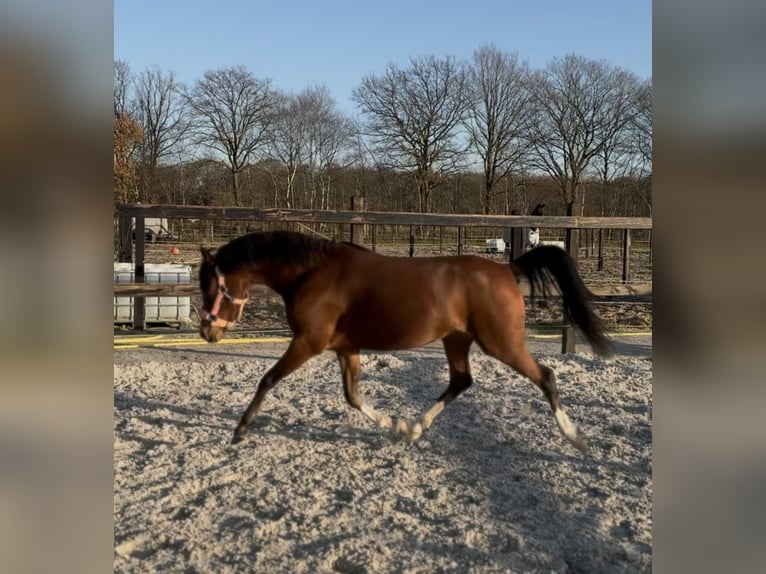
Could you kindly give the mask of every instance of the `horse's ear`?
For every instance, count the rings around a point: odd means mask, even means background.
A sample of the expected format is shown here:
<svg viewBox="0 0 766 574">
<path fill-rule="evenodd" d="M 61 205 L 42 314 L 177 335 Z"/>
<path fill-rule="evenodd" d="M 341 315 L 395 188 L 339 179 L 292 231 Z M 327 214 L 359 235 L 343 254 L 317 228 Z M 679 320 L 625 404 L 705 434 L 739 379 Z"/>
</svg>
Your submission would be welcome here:
<svg viewBox="0 0 766 574">
<path fill-rule="evenodd" d="M 214 264 L 214 258 L 215 254 L 213 249 L 208 249 L 201 245 L 200 246 L 200 251 L 204 262 L 211 264 Z"/>
</svg>

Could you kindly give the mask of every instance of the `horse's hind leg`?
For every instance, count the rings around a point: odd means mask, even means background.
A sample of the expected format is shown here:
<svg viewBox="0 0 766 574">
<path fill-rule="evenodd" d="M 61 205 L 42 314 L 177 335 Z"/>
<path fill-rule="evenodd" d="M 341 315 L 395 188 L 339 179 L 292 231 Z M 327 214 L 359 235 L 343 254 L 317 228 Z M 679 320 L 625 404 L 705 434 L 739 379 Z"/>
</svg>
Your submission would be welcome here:
<svg viewBox="0 0 766 574">
<path fill-rule="evenodd" d="M 421 435 L 422 431 L 430 427 L 434 420 L 445 408 L 449 404 L 472 385 L 473 381 L 470 371 L 469 358 L 469 352 L 473 339 L 469 334 L 461 332 L 454 332 L 444 337 L 442 341 L 449 366 L 449 384 L 447 390 L 439 396 L 434 404 L 409 425 L 409 440 L 415 440 Z"/>
<path fill-rule="evenodd" d="M 505 363 L 521 374 L 532 380 L 542 391 L 548 400 L 553 411 L 556 422 L 562 435 L 578 449 L 582 452 L 587 451 L 587 441 L 579 432 L 578 428 L 568 417 L 561 403 L 553 370 L 546 366 L 542 365 L 531 357 L 523 340 L 512 346 L 513 351 L 502 351 L 491 346 L 483 346 L 485 352 Z"/>
<path fill-rule="evenodd" d="M 552 369 L 544 365 L 539 364 L 530 357 L 542 375 L 541 382 L 537 383 L 550 403 L 558 427 L 563 436 L 579 450 L 582 452 L 587 452 L 588 443 L 586 438 L 580 434 L 577 425 L 570 420 L 561 404 L 556 383 L 555 375 Z"/>
<path fill-rule="evenodd" d="M 380 413 L 367 404 L 362 401 L 359 394 L 360 360 L 358 353 L 349 354 L 338 352 L 337 354 L 340 365 L 343 383 L 344 396 L 348 404 L 361 412 L 376 423 L 379 427 L 391 429 L 393 424 L 392 420 L 389 416 Z"/>
</svg>

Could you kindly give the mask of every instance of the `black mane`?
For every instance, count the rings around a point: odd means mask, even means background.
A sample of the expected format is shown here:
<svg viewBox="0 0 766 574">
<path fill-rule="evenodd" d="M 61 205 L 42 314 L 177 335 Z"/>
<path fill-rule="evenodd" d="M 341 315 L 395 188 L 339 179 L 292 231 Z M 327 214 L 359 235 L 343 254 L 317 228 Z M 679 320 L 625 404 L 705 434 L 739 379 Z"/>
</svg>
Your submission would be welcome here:
<svg viewBox="0 0 766 574">
<path fill-rule="evenodd" d="M 220 248 L 215 256 L 216 263 L 223 274 L 230 273 L 245 265 L 271 262 L 285 265 L 308 266 L 313 266 L 321 261 L 329 246 L 338 245 L 330 240 L 289 231 L 271 231 L 251 233 L 235 239 Z"/>
</svg>

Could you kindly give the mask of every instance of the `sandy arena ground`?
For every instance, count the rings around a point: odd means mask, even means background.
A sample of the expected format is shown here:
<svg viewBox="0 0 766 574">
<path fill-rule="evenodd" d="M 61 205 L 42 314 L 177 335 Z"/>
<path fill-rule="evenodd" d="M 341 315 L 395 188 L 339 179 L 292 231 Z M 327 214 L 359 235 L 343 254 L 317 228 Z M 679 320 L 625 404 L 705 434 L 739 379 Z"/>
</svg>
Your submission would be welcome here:
<svg viewBox="0 0 766 574">
<path fill-rule="evenodd" d="M 556 371 L 563 403 L 590 441 L 589 453 L 582 455 L 561 436 L 542 392 L 505 366 L 475 350 L 471 362 L 476 384 L 443 412 L 415 444 L 397 441 L 344 403 L 335 355 L 326 352 L 280 383 L 269 396 L 248 440 L 237 446 L 229 445 L 232 430 L 262 375 L 284 349 L 285 345 L 216 345 L 114 351 L 114 572 L 372 573 L 377 572 L 651 572 L 652 445 L 651 338 L 621 339 L 615 360 L 595 360 L 584 345 L 572 357 L 557 354 L 558 342 L 531 342 L 535 356 Z M 383 413 L 408 419 L 414 418 L 446 388 L 447 366 L 439 345 L 406 352 L 364 354 L 361 388 L 365 400 Z"/>
</svg>

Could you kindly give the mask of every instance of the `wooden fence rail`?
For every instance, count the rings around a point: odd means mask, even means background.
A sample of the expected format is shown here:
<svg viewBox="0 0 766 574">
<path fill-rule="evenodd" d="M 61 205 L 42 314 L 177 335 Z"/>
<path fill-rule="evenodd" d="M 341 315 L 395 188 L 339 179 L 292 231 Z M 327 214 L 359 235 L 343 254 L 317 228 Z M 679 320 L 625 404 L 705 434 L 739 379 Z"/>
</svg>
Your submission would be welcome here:
<svg viewBox="0 0 766 574">
<path fill-rule="evenodd" d="M 582 229 L 652 229 L 652 218 L 610 217 L 547 216 L 448 214 L 335 210 L 258 209 L 235 207 L 123 204 L 115 207 L 117 216 L 137 217 L 230 220 L 269 222 L 287 222 L 341 224 L 355 224 L 484 227 L 528 227 Z"/>
<path fill-rule="evenodd" d="M 166 296 L 170 297 L 196 295 L 200 293 L 199 285 L 195 283 L 178 284 L 114 283 L 113 288 L 114 297 L 121 297 Z M 595 297 L 650 297 L 652 293 L 652 286 L 649 282 L 640 284 L 620 285 L 609 285 L 599 284 L 586 286 Z M 522 295 L 529 296 L 528 286 L 525 282 L 521 287 Z"/>
<path fill-rule="evenodd" d="M 483 227 L 510 228 L 512 240 L 511 253 L 513 259 L 521 253 L 522 227 L 561 228 L 566 230 L 566 249 L 576 262 L 579 256 L 579 231 L 585 229 L 622 229 L 623 272 L 621 285 L 590 285 L 593 294 L 600 297 L 621 296 L 651 297 L 651 284 L 628 285 L 630 272 L 631 230 L 652 230 L 652 218 L 507 215 L 443 214 L 364 211 L 364 197 L 356 196 L 351 198 L 351 210 L 328 211 L 284 209 L 257 209 L 237 207 L 126 204 L 115 206 L 115 215 L 118 222 L 119 260 L 135 262 L 135 284 L 114 284 L 114 296 L 135 296 L 133 322 L 134 329 L 143 330 L 145 326 L 144 296 L 175 295 L 197 293 L 197 285 L 145 284 L 145 242 L 144 238 L 145 218 L 224 220 L 280 223 L 284 222 L 330 224 L 348 226 L 350 240 L 361 243 L 363 225 L 372 225 L 372 242 L 376 244 L 376 225 L 404 225 L 426 227 L 439 227 L 450 226 L 458 228 L 458 253 L 462 253 L 462 241 L 465 227 Z M 562 330 L 562 352 L 570 353 L 575 351 L 574 328 L 569 324 Z M 599 240 L 599 268 L 601 268 L 602 246 Z M 414 237 L 411 232 L 410 251 L 412 256 Z"/>
</svg>

